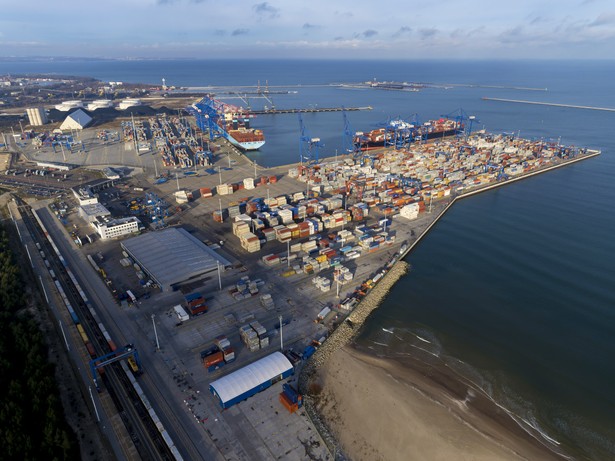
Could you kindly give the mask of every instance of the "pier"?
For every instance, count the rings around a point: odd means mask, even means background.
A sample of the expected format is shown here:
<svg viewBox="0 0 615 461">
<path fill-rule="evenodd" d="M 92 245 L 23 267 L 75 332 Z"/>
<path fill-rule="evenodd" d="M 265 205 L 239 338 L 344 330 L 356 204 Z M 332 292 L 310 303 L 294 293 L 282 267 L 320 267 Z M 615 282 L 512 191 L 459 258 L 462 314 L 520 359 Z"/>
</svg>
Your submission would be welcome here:
<svg viewBox="0 0 615 461">
<path fill-rule="evenodd" d="M 544 102 L 532 101 L 499 98 L 483 97 L 482 100 L 503 102 L 524 104 L 537 105 L 548 106 L 577 109 L 594 110 L 602 111 L 615 112 L 615 108 L 609 108 L 590 106 L 576 105 Z"/>
<path fill-rule="evenodd" d="M 372 110 L 372 106 L 365 106 L 361 107 L 338 107 L 320 108 L 316 107 L 312 108 L 301 108 L 279 109 L 253 110 L 249 113 L 257 115 L 282 114 L 307 113 L 339 112 L 346 111 L 353 111 Z"/>
</svg>

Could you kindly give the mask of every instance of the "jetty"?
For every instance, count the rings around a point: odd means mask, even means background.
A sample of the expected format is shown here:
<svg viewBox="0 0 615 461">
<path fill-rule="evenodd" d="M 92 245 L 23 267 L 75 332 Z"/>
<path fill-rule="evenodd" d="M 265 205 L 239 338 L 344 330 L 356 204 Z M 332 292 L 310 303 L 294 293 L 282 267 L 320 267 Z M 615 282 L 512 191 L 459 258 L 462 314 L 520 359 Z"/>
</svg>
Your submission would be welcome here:
<svg viewBox="0 0 615 461">
<path fill-rule="evenodd" d="M 354 111 L 372 110 L 373 108 L 370 106 L 364 106 L 360 107 L 319 107 L 299 108 L 279 109 L 275 109 L 253 110 L 249 113 L 256 115 L 285 114 L 304 113 L 318 113 L 331 112 Z"/>
<path fill-rule="evenodd" d="M 567 108 L 579 109 L 592 110 L 615 112 L 615 108 L 609 108 L 590 106 L 578 105 L 555 103 L 544 102 L 521 100 L 498 98 L 486 97 L 482 97 L 483 100 L 513 103 L 524 104 L 537 105 L 558 107 Z"/>
</svg>

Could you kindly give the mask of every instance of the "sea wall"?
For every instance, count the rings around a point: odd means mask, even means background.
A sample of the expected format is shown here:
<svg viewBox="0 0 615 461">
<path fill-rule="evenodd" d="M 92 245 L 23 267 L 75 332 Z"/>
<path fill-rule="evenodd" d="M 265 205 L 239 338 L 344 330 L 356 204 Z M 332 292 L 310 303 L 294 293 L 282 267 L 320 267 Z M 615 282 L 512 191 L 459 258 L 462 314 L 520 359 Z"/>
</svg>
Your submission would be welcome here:
<svg viewBox="0 0 615 461">
<path fill-rule="evenodd" d="M 339 448 L 335 439 L 330 433 L 326 425 L 321 419 L 315 408 L 314 399 L 311 395 L 310 388 L 317 371 L 331 356 L 335 351 L 351 343 L 358 333 L 361 327 L 370 314 L 377 308 L 386 297 L 389 291 L 398 280 L 407 273 L 409 266 L 405 261 L 398 261 L 355 308 L 343 323 L 339 325 L 326 341 L 317 350 L 303 367 L 300 373 L 298 382 L 300 391 L 304 396 L 304 406 L 309 416 L 336 459 L 345 459 Z"/>
</svg>

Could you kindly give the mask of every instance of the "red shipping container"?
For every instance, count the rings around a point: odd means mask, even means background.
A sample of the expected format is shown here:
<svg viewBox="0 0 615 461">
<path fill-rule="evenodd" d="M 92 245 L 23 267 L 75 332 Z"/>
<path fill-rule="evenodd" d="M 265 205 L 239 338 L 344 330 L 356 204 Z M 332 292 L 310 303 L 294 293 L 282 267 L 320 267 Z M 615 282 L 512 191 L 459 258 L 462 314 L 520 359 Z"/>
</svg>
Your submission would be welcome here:
<svg viewBox="0 0 615 461">
<path fill-rule="evenodd" d="M 203 362 L 204 366 L 208 368 L 224 361 L 224 359 L 223 352 L 219 351 L 206 357 L 205 358 Z"/>
</svg>

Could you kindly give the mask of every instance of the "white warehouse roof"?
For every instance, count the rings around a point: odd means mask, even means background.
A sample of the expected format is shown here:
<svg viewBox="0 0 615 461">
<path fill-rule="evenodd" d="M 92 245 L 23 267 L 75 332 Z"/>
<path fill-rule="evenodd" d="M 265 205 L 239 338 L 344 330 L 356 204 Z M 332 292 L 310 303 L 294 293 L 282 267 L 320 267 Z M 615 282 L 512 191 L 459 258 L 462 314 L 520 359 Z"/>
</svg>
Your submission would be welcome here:
<svg viewBox="0 0 615 461">
<path fill-rule="evenodd" d="M 228 402 L 257 387 L 264 383 L 269 381 L 293 368 L 289 360 L 280 352 L 276 352 L 242 368 L 211 383 L 210 386 L 214 388 L 216 393 L 222 402 Z"/>
<path fill-rule="evenodd" d="M 86 127 L 93 119 L 81 109 L 79 109 L 69 115 L 68 115 L 60 127 L 61 130 L 72 129 L 82 129 Z"/>
</svg>

